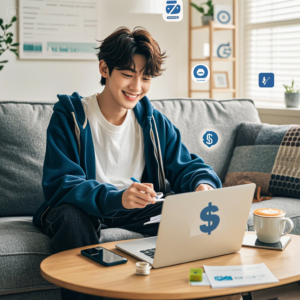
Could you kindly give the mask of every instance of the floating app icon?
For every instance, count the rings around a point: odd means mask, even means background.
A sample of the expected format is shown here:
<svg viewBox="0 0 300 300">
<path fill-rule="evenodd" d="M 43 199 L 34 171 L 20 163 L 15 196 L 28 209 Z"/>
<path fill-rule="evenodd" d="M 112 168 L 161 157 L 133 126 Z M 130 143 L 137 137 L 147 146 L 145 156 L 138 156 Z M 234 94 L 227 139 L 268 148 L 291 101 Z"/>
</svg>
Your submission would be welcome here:
<svg viewBox="0 0 300 300">
<path fill-rule="evenodd" d="M 167 0 L 164 1 L 163 14 L 163 19 L 168 22 L 172 22 L 181 21 L 183 17 L 183 5 L 182 0 L 166 1 Z"/>
<path fill-rule="evenodd" d="M 274 87 L 274 73 L 259 73 L 258 83 L 259 87 L 264 88 L 270 88 Z"/>
<path fill-rule="evenodd" d="M 217 144 L 219 138 L 218 137 L 217 133 L 213 131 L 207 131 L 203 136 L 203 143 L 209 147 L 210 147 Z"/>
<path fill-rule="evenodd" d="M 226 11 L 221 11 L 217 14 L 217 18 L 220 23 L 225 24 L 229 23 L 230 19 L 230 14 Z"/>
<path fill-rule="evenodd" d="M 199 83 L 203 83 L 209 80 L 210 74 L 209 68 L 206 65 L 200 64 L 196 65 L 195 65 L 192 70 L 192 78 L 195 82 Z"/>
<path fill-rule="evenodd" d="M 230 56 L 231 52 L 230 44 L 229 42 L 226 44 L 222 44 L 218 47 L 217 52 L 218 57 L 223 58 L 228 58 Z"/>
</svg>

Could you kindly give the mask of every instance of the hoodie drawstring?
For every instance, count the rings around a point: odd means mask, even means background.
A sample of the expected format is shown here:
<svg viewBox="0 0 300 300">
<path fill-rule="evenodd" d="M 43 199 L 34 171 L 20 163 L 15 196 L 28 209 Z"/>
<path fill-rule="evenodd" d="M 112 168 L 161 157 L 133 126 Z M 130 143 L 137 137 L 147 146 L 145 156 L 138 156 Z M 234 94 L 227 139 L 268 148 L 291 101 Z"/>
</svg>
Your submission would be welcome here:
<svg viewBox="0 0 300 300">
<path fill-rule="evenodd" d="M 163 188 L 163 192 L 166 193 L 166 186 L 164 169 L 163 164 L 162 156 L 161 152 L 159 136 L 158 133 L 155 120 L 153 116 L 152 117 L 156 133 L 157 140 L 158 144 L 158 152 L 156 145 L 153 131 L 151 121 L 150 124 L 151 128 L 150 130 L 150 134 L 152 142 L 154 147 L 154 151 L 155 157 L 157 161 L 158 165 L 158 171 L 159 185 L 159 189 Z"/>
<path fill-rule="evenodd" d="M 77 140 L 78 146 L 79 156 L 80 158 L 81 152 L 80 136 L 80 130 L 78 125 L 77 122 L 75 115 L 75 113 L 73 112 L 71 112 L 72 115 L 74 120 L 75 128 L 75 133 Z"/>
</svg>

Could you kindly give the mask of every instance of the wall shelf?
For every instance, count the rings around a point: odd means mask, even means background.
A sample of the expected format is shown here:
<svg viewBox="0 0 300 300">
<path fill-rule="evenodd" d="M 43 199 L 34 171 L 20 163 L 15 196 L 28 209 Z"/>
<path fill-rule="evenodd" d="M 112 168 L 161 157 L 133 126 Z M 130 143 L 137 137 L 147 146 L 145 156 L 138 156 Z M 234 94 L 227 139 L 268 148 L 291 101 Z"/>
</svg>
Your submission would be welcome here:
<svg viewBox="0 0 300 300">
<path fill-rule="evenodd" d="M 233 24 L 228 25 L 216 24 L 212 21 L 210 21 L 209 25 L 199 26 L 192 26 L 192 7 L 190 4 L 193 0 L 189 0 L 189 49 L 188 66 L 189 94 L 189 98 L 191 98 L 193 92 L 208 92 L 210 96 L 208 97 L 213 98 L 213 93 L 233 93 L 233 98 L 238 98 L 238 93 L 237 86 L 238 88 L 237 76 L 238 66 L 237 68 L 238 47 L 237 42 L 238 34 L 237 30 L 238 26 L 237 14 L 238 10 L 238 0 L 232 0 L 233 4 Z M 193 43 L 192 36 L 192 30 L 202 30 L 207 28 L 209 31 L 209 44 L 213 45 L 214 31 L 223 30 L 233 30 L 232 52 L 232 56 L 228 58 L 213 57 L 213 47 L 214 46 L 210 46 L 210 56 L 203 58 L 192 58 L 192 47 Z M 215 70 L 214 67 L 213 62 L 220 62 L 220 61 L 233 63 L 233 73 L 232 88 L 224 89 L 219 89 L 213 88 L 212 81 L 213 74 Z M 192 84 L 191 71 L 193 67 L 192 62 L 200 62 L 202 61 L 208 61 L 210 70 L 209 88 L 208 90 L 198 89 L 192 89 Z"/>
</svg>

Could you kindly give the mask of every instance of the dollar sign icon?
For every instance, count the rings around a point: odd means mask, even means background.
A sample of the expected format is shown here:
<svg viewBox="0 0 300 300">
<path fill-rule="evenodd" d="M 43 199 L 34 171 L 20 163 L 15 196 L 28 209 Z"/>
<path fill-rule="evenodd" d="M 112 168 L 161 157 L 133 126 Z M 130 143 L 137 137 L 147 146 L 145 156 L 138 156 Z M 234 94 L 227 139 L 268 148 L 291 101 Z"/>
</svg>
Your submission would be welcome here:
<svg viewBox="0 0 300 300">
<path fill-rule="evenodd" d="M 208 225 L 202 225 L 200 226 L 200 230 L 205 233 L 209 233 L 207 234 L 210 235 L 212 231 L 216 229 L 219 224 L 220 220 L 219 216 L 211 213 L 217 212 L 219 210 L 217 206 L 211 204 L 213 203 L 209 202 L 209 205 L 202 210 L 200 214 L 200 217 L 202 221 L 208 222 Z"/>
<path fill-rule="evenodd" d="M 208 134 L 207 137 L 207 144 L 212 144 L 213 143 L 212 134 Z"/>
<path fill-rule="evenodd" d="M 203 138 L 203 142 L 206 146 L 211 147 L 214 145 L 216 145 L 218 141 L 218 134 L 217 136 L 216 132 L 212 131 L 205 131 L 207 132 L 203 135 L 202 140 Z"/>
</svg>

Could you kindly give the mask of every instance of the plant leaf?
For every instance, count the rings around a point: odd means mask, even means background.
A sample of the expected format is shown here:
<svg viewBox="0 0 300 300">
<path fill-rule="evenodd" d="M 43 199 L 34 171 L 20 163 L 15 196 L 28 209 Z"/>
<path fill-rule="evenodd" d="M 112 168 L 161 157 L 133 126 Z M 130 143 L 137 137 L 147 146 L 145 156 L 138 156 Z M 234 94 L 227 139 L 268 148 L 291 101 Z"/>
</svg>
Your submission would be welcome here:
<svg viewBox="0 0 300 300">
<path fill-rule="evenodd" d="M 203 7 L 199 7 L 198 9 L 200 13 L 204 13 L 204 8 Z"/>
<path fill-rule="evenodd" d="M 208 0 L 210 1 L 207 1 L 206 5 L 207 3 L 207 6 L 212 7 L 212 0 Z"/>
<path fill-rule="evenodd" d="M 5 61 L 0 61 L 0 63 L 7 63 L 9 61 L 7 60 L 3 60 Z"/>
<path fill-rule="evenodd" d="M 10 37 L 9 37 L 5 40 L 7 41 L 5 42 L 10 44 L 12 42 L 12 38 Z"/>
<path fill-rule="evenodd" d="M 211 16 L 213 16 L 213 7 L 210 7 L 206 15 Z"/>
<path fill-rule="evenodd" d="M 294 80 L 292 80 L 292 84 L 291 86 L 292 88 L 294 84 Z"/>
<path fill-rule="evenodd" d="M 9 24 L 6 24 L 5 27 L 5 29 L 8 29 L 9 28 Z"/>
<path fill-rule="evenodd" d="M 15 53 L 16 56 L 19 57 L 17 50 L 18 49 L 12 49 L 10 48 L 9 50 L 14 53 Z"/>
<path fill-rule="evenodd" d="M 0 66 L 0 72 L 2 70 L 4 66 Z"/>
<path fill-rule="evenodd" d="M 203 8 L 199 6 L 199 7 L 195 4 L 194 3 L 190 3 L 191 5 L 201 13 L 204 13 L 204 9 Z"/>
<path fill-rule="evenodd" d="M 10 46 L 19 46 L 19 43 L 15 43 Z"/>
<path fill-rule="evenodd" d="M 17 19 L 17 17 L 15 16 L 11 19 L 11 23 L 15 22 Z"/>
<path fill-rule="evenodd" d="M 1 23 L 0 26 L 2 29 L 3 31 L 4 29 L 4 27 Z"/>
<path fill-rule="evenodd" d="M 13 33 L 9 32 L 10 33 L 6 33 L 6 36 L 13 36 Z"/>
<path fill-rule="evenodd" d="M 0 25 L 2 25 L 3 21 L 4 20 L 0 18 Z"/>
</svg>

